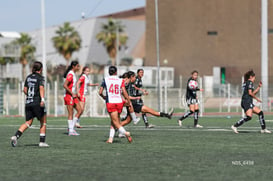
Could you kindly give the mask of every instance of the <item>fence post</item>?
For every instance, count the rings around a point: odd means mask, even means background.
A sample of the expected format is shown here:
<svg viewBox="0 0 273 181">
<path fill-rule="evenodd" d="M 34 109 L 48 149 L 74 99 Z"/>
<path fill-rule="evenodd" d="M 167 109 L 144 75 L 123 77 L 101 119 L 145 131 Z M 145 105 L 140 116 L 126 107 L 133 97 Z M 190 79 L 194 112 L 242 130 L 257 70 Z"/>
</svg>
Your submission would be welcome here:
<svg viewBox="0 0 273 181">
<path fill-rule="evenodd" d="M 25 106 L 24 94 L 23 89 L 24 91 L 24 82 L 21 82 L 21 86 L 19 92 L 20 90 L 20 96 L 21 94 L 20 98 L 21 96 L 21 109 L 22 113 L 21 111 L 21 116 L 25 116 L 24 106 Z"/>
<path fill-rule="evenodd" d="M 203 97 L 203 93 L 204 92 L 200 91 L 200 117 L 203 117 L 204 107 Z M 200 87 L 198 88 L 202 89 L 203 85 L 202 87 L 203 83 L 202 81 L 203 81 L 202 77 L 201 76 L 199 80 Z"/>
<path fill-rule="evenodd" d="M 3 107 L 4 103 L 4 101 L 3 98 L 4 100 L 3 91 L 4 87 L 2 82 L 2 78 L 0 78 L 0 115 L 3 115 L 3 111 L 4 113 L 3 109 L 4 105 Z"/>
<path fill-rule="evenodd" d="M 9 110 L 10 96 L 10 86 L 8 83 L 6 86 L 6 95 L 7 93 L 6 100 L 6 115 L 9 115 Z"/>
<path fill-rule="evenodd" d="M 46 109 L 47 109 L 47 113 L 49 116 L 50 112 L 50 85 L 48 82 L 47 85 L 46 90 L 47 88 L 46 92 L 47 96 L 46 95 L 47 100 L 46 98 L 47 102 L 46 100 L 47 104 Z"/>
<path fill-rule="evenodd" d="M 55 107 L 54 112 L 54 116 L 57 117 L 58 115 L 58 86 L 57 81 L 54 81 L 54 109 Z"/>
<path fill-rule="evenodd" d="M 227 88 L 228 90 L 227 89 L 228 95 L 228 112 L 230 112 L 230 84 L 226 85 L 228 86 Z"/>
<path fill-rule="evenodd" d="M 167 77 L 167 71 L 165 71 L 165 81 L 164 88 L 165 92 L 164 97 L 164 102 L 165 102 L 164 107 L 166 114 L 168 111 L 168 91 L 167 93 L 168 89 L 167 91 L 168 86 Z"/>
</svg>

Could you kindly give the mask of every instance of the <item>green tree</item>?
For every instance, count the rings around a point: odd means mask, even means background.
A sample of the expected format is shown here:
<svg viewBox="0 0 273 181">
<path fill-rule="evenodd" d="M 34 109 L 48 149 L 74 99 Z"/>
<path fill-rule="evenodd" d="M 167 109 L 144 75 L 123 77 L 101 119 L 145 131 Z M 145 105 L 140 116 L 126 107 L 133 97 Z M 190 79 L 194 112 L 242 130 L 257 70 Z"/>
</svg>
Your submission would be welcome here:
<svg viewBox="0 0 273 181">
<path fill-rule="evenodd" d="M 59 29 L 54 32 L 58 35 L 52 38 L 52 39 L 54 46 L 59 53 L 66 59 L 67 63 L 66 67 L 67 66 L 68 67 L 70 59 L 71 59 L 73 52 L 78 51 L 81 47 L 81 39 L 78 32 L 76 31 L 74 27 L 70 26 L 70 24 L 69 22 L 65 22 L 63 26 L 59 27 Z"/>
<path fill-rule="evenodd" d="M 102 24 L 101 29 L 101 30 L 96 36 L 97 39 L 100 44 L 102 42 L 112 62 L 112 66 L 113 65 L 117 64 L 115 63 L 117 52 L 117 31 L 118 33 L 118 41 L 119 39 L 118 45 L 119 43 L 118 48 L 122 47 L 120 46 L 125 46 L 128 39 L 128 37 L 125 33 L 124 30 L 125 26 L 120 23 L 122 22 L 118 21 L 114 21 L 114 20 L 110 18 L 107 23 L 108 24 Z"/>
<path fill-rule="evenodd" d="M 26 69 L 25 69 L 27 64 L 34 61 L 35 60 L 34 55 L 36 48 L 31 42 L 32 39 L 31 38 L 28 34 L 24 33 L 21 33 L 21 37 L 13 41 L 12 43 L 19 45 L 21 47 L 21 51 L 20 55 L 19 60 L 22 65 L 23 69 L 22 74 L 23 81 L 26 77 Z"/>
</svg>

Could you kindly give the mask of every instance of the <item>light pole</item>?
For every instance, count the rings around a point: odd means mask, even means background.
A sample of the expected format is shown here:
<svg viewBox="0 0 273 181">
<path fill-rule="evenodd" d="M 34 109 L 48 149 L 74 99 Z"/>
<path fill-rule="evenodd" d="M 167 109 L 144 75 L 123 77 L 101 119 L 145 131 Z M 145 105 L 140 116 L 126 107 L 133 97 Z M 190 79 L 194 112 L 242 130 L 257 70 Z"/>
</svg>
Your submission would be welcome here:
<svg viewBox="0 0 273 181">
<path fill-rule="evenodd" d="M 261 0 L 261 77 L 263 85 L 262 90 L 262 106 L 265 111 L 268 111 L 268 0 Z"/>
<path fill-rule="evenodd" d="M 46 39 L 45 26 L 45 13 L 44 0 L 41 0 L 41 25 L 42 31 L 41 29 L 42 35 L 42 56 L 43 70 L 43 74 L 45 81 L 45 85 L 46 87 L 47 79 L 47 74 L 46 57 L 46 41 L 45 43 Z"/>
<path fill-rule="evenodd" d="M 161 98 L 160 93 L 161 91 L 160 78 L 161 80 L 160 75 L 160 56 L 159 39 L 159 33 L 158 16 L 158 0 L 155 0 L 155 19 L 156 35 L 156 49 L 157 65 L 157 81 L 158 85 L 157 83 L 158 95 L 158 110 L 161 111 Z"/>
</svg>

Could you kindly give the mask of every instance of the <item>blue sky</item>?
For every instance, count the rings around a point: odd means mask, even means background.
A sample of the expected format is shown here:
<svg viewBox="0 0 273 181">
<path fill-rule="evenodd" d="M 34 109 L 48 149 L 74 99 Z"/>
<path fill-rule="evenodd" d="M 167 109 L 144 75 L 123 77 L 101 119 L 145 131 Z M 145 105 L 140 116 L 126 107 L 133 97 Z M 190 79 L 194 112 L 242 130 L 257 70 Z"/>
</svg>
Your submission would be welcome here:
<svg viewBox="0 0 273 181">
<path fill-rule="evenodd" d="M 84 12 L 87 17 L 93 17 L 121 11 L 145 6 L 146 2 L 145 0 L 45 0 L 45 5 L 46 27 L 61 24 L 66 21 L 73 21 L 81 19 L 81 13 Z M 31 31 L 36 29 L 40 29 L 41 25 L 41 0 L 0 0 L 0 31 L 11 31 L 24 32 Z"/>
</svg>

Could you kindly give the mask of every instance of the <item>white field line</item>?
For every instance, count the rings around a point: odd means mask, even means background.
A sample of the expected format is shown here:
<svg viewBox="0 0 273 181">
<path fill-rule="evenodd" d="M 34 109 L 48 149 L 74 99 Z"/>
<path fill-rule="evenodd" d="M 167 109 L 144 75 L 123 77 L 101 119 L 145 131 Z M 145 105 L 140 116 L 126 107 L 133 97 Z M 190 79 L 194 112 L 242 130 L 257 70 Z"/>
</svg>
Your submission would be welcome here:
<svg viewBox="0 0 273 181">
<path fill-rule="evenodd" d="M 227 127 L 223 128 L 224 127 L 215 127 L 213 126 L 201 128 L 186 127 L 172 126 L 155 126 L 155 128 L 152 128 L 148 129 L 143 126 L 128 126 L 127 128 L 131 130 L 144 131 L 183 131 L 194 131 L 198 132 L 199 131 L 218 132 L 232 132 L 231 128 Z M 104 130 L 108 130 L 110 126 L 108 125 L 87 125 L 82 128 L 76 130 L 81 131 L 89 131 Z M 241 131 L 246 132 L 244 131 L 251 132 L 258 132 L 260 131 L 260 127 L 242 127 L 238 129 L 239 133 Z M 67 130 L 67 125 L 48 125 L 47 128 L 49 130 Z M 3 125 L 0 127 L 18 127 L 21 125 Z M 33 126 L 31 126 L 30 129 L 40 129 L 40 127 L 35 125 Z"/>
</svg>

